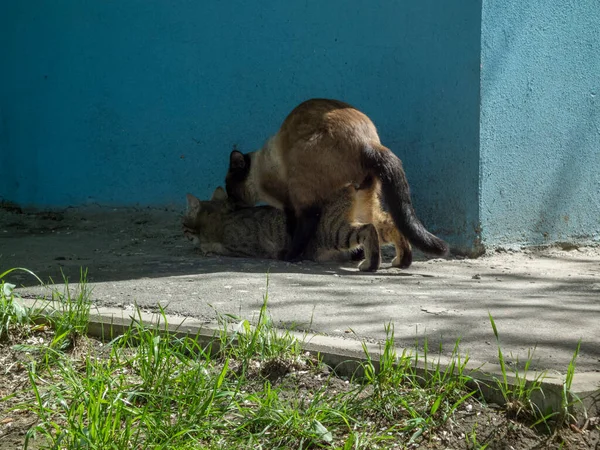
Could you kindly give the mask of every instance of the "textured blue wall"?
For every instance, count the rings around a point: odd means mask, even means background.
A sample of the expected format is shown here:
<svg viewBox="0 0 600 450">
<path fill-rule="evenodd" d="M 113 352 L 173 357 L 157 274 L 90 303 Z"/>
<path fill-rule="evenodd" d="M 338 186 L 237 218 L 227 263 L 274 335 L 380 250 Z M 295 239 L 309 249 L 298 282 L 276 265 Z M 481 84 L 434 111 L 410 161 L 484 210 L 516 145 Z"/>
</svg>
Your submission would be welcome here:
<svg viewBox="0 0 600 450">
<path fill-rule="evenodd" d="M 563 0 L 504 0 L 484 2 L 482 29 L 481 181 L 481 218 L 483 243 L 488 246 L 549 243 L 558 241 L 587 242 L 600 240 L 600 3 L 596 0 L 581 0 L 568 2 Z"/>
<path fill-rule="evenodd" d="M 0 9 L 0 67 L 0 142 L 2 171 L 0 197 L 26 206 L 53 207 L 94 203 L 105 205 L 156 205 L 183 204 L 183 195 L 190 190 L 206 198 L 223 179 L 232 144 L 244 150 L 257 149 L 270 134 L 274 133 L 289 110 L 299 102 L 310 97 L 334 97 L 353 103 L 372 117 L 381 132 L 383 142 L 403 158 L 418 213 L 429 227 L 465 247 L 473 241 L 477 219 L 480 26 L 480 2 L 421 0 L 379 2 L 330 0 L 252 2 L 237 0 L 229 2 L 204 1 L 92 0 L 87 2 L 22 0 L 1 2 Z"/>
</svg>

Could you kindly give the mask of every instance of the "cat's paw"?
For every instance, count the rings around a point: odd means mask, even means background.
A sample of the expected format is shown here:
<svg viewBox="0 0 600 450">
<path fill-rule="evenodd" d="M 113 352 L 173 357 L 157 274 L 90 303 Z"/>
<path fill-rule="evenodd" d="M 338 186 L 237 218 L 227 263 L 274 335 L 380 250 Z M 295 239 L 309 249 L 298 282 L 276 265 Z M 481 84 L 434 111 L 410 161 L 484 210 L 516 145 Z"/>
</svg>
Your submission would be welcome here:
<svg viewBox="0 0 600 450">
<path fill-rule="evenodd" d="M 378 270 L 379 268 L 379 263 L 377 262 L 369 261 L 365 258 L 358 266 L 359 271 L 364 272 L 374 272 Z"/>
<path fill-rule="evenodd" d="M 403 269 L 409 268 L 412 263 L 412 252 L 403 252 L 405 253 L 401 257 L 397 256 L 393 258 L 392 262 L 392 266 L 395 267 Z"/>
<path fill-rule="evenodd" d="M 359 247 L 349 250 L 350 254 L 350 260 L 353 261 L 360 261 L 364 259 L 364 250 L 362 247 Z"/>
</svg>

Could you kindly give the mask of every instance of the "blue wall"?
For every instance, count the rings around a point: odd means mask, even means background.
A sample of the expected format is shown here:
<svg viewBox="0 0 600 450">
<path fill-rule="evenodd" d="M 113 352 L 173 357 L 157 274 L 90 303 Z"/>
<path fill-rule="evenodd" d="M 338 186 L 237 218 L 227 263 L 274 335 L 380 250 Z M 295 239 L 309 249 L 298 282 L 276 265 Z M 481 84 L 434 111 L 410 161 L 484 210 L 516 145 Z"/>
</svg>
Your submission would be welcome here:
<svg viewBox="0 0 600 450">
<path fill-rule="evenodd" d="M 367 0 L 285 1 L 253 2 L 238 0 L 227 2 L 207 1 L 91 0 L 87 2 L 22 0 L 1 2 L 0 11 L 0 67 L 0 143 L 2 171 L 0 197 L 26 206 L 57 207 L 95 203 L 105 205 L 183 205 L 183 196 L 188 190 L 206 198 L 224 178 L 228 157 L 233 144 L 246 151 L 260 147 L 267 136 L 275 132 L 288 111 L 299 102 L 310 97 L 334 97 L 353 103 L 372 117 L 381 132 L 382 140 L 404 160 L 417 211 L 426 225 L 463 247 L 472 245 L 478 223 L 480 2 L 420 0 L 372 2 Z"/>
<path fill-rule="evenodd" d="M 585 243 L 600 240 L 600 5 L 597 0 L 579 0 L 571 3 L 561 0 L 505 0 L 484 2 L 482 34 L 481 177 L 481 218 L 483 243 L 488 246 L 500 245 L 539 244 L 564 241 Z"/>
</svg>

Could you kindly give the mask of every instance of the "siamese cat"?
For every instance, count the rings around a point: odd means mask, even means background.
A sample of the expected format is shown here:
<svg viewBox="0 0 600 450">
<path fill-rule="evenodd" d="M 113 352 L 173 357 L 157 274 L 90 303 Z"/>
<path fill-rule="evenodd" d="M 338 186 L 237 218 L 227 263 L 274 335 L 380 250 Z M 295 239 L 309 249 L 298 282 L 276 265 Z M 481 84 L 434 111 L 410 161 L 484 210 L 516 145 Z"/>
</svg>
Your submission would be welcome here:
<svg viewBox="0 0 600 450">
<path fill-rule="evenodd" d="M 316 232 L 326 203 L 345 186 L 353 186 L 359 190 L 366 206 L 362 208 L 359 201 L 355 209 L 356 219 L 362 223 L 373 223 L 372 205 L 380 191 L 396 227 L 414 246 L 427 253 L 444 256 L 449 250 L 444 241 L 427 231 L 416 215 L 412 205 L 409 187 L 401 160 L 381 143 L 375 126 L 366 115 L 350 105 L 337 100 L 313 99 L 301 103 L 285 119 L 278 132 L 266 142 L 261 150 L 244 154 L 236 150 L 231 152 L 229 168 L 226 178 L 226 187 L 229 197 L 239 205 L 254 205 L 259 202 L 264 202 L 283 210 L 287 218 L 287 230 L 293 236 L 282 259 L 290 261 L 299 259 Z"/>
</svg>

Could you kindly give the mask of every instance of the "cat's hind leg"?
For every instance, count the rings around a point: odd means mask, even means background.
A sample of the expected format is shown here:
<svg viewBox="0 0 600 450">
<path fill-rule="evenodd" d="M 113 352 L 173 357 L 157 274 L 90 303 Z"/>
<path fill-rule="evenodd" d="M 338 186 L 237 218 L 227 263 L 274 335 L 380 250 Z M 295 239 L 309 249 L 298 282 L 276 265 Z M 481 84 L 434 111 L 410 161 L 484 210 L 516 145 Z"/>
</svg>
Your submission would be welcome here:
<svg viewBox="0 0 600 450">
<path fill-rule="evenodd" d="M 412 263 L 412 249 L 410 243 L 406 238 L 396 227 L 388 213 L 380 210 L 375 215 L 375 221 L 379 235 L 382 244 L 393 243 L 395 248 L 396 254 L 392 261 L 392 266 L 405 269 L 409 267 Z"/>
<path fill-rule="evenodd" d="M 373 224 L 367 223 L 368 224 L 353 225 L 349 241 L 349 248 L 361 247 L 364 252 L 364 260 L 360 263 L 358 267 L 360 271 L 376 271 L 379 269 L 381 262 L 379 239 L 377 231 Z"/>
<path fill-rule="evenodd" d="M 396 256 L 392 259 L 392 266 L 405 269 L 409 267 L 412 263 L 412 249 L 410 244 L 403 234 L 398 232 L 397 238 L 394 242 L 396 252 Z"/>
</svg>

